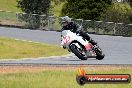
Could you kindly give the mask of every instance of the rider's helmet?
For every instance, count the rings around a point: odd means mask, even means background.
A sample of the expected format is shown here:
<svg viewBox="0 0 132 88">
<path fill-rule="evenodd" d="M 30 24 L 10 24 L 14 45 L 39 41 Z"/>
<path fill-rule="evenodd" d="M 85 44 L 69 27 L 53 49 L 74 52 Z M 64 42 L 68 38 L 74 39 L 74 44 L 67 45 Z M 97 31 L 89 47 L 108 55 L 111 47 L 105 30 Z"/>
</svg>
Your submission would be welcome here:
<svg viewBox="0 0 132 88">
<path fill-rule="evenodd" d="M 70 18 L 67 16 L 63 17 L 62 18 L 62 24 L 64 25 L 70 22 L 71 22 L 71 18 Z"/>
</svg>

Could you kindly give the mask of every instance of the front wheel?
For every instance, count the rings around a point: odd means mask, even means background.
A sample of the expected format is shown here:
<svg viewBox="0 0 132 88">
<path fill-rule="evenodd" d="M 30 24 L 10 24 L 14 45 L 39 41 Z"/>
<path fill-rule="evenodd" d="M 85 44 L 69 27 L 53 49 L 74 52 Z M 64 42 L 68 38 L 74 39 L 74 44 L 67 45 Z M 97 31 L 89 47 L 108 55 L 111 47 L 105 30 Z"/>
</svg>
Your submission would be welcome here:
<svg viewBox="0 0 132 88">
<path fill-rule="evenodd" d="M 97 60 L 102 60 L 104 58 L 105 54 L 103 54 L 102 50 L 98 47 L 95 51 L 97 56 L 96 57 Z"/>
<path fill-rule="evenodd" d="M 97 60 L 102 60 L 103 59 L 105 55 L 103 54 L 98 54 L 96 57 Z"/>
<path fill-rule="evenodd" d="M 87 58 L 86 53 L 82 53 L 83 51 L 78 48 L 75 44 L 72 44 L 70 47 L 72 52 L 80 59 L 83 60 L 87 60 Z"/>
</svg>

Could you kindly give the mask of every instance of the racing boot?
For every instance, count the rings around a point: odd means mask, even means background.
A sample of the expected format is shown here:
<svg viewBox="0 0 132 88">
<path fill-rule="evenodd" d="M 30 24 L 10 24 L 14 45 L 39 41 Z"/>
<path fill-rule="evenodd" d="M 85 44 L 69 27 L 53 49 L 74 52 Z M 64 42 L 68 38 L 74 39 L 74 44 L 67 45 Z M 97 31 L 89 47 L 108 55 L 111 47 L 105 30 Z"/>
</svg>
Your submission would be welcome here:
<svg viewBox="0 0 132 88">
<path fill-rule="evenodd" d="M 94 46 L 95 45 L 97 45 L 97 42 L 96 42 L 91 38 L 87 32 L 85 32 L 84 34 L 83 32 L 83 37 L 88 41 Z"/>
</svg>

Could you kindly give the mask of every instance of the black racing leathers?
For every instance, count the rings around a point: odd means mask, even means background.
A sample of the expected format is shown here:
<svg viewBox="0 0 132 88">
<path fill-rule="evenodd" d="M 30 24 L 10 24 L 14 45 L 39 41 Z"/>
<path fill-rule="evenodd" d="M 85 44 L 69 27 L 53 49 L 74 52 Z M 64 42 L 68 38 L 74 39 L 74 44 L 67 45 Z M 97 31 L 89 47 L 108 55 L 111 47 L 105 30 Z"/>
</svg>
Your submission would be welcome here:
<svg viewBox="0 0 132 88">
<path fill-rule="evenodd" d="M 80 25 L 77 24 L 73 22 L 69 22 L 67 25 L 62 27 L 62 30 L 70 30 L 75 33 L 77 33 L 77 32 L 84 38 L 88 40 L 91 44 L 96 45 L 97 44 L 94 40 L 93 41 L 91 37 L 90 39 L 90 37 L 87 33 L 87 32 L 82 31 L 84 30 L 78 30 L 80 26 Z"/>
<path fill-rule="evenodd" d="M 69 22 L 67 25 L 62 27 L 62 30 L 70 30 L 75 33 L 79 27 L 79 25 L 74 23 L 75 22 Z"/>
</svg>

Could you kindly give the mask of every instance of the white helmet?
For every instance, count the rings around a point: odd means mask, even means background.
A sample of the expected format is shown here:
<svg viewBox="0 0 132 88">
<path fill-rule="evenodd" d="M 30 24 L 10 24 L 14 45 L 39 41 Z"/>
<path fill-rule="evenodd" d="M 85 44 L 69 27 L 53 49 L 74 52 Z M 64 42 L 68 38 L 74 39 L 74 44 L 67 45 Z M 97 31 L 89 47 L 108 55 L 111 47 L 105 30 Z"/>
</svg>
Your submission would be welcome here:
<svg viewBox="0 0 132 88">
<path fill-rule="evenodd" d="M 62 18 L 62 22 L 71 22 L 71 18 L 70 18 L 67 16 L 63 17 Z"/>
</svg>

